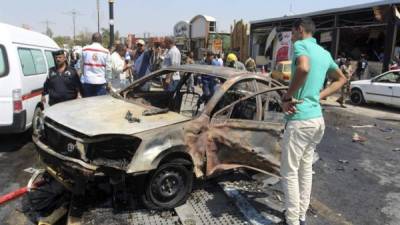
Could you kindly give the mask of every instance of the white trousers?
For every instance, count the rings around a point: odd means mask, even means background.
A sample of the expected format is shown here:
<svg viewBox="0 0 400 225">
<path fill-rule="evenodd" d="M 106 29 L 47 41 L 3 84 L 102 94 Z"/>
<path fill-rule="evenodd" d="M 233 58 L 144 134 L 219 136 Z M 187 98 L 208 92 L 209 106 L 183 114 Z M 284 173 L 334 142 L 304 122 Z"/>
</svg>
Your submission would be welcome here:
<svg viewBox="0 0 400 225">
<path fill-rule="evenodd" d="M 325 128 L 324 119 L 321 117 L 313 119 L 300 121 L 290 121 L 287 123 L 282 142 L 281 167 L 282 185 L 285 196 L 286 220 L 289 225 L 299 225 L 299 219 L 305 220 L 306 213 L 309 206 L 312 186 L 312 170 L 313 154 L 317 144 L 319 144 L 323 136 Z"/>
</svg>

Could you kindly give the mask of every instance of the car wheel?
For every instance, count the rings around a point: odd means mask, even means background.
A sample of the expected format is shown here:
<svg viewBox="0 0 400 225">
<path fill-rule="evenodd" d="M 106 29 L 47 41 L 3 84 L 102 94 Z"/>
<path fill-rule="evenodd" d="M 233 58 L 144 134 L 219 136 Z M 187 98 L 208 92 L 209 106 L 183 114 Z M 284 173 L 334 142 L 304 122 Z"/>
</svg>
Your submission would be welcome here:
<svg viewBox="0 0 400 225">
<path fill-rule="evenodd" d="M 163 164 L 150 175 L 145 187 L 144 195 L 142 197 L 143 202 L 147 208 L 154 209 L 171 209 L 176 207 L 185 203 L 192 189 L 193 177 L 193 171 L 192 167 L 184 166 L 191 163 L 186 160 L 180 159 Z"/>
<path fill-rule="evenodd" d="M 43 112 L 41 108 L 40 107 L 36 107 L 36 108 L 33 115 L 32 122 L 32 133 L 34 136 L 38 136 L 39 135 L 41 130 L 42 130 L 43 125 L 42 114 Z"/>
<path fill-rule="evenodd" d="M 365 103 L 365 101 L 362 93 L 361 90 L 357 89 L 353 89 L 351 92 L 350 99 L 352 103 L 356 105 L 360 105 L 364 103 Z"/>
</svg>

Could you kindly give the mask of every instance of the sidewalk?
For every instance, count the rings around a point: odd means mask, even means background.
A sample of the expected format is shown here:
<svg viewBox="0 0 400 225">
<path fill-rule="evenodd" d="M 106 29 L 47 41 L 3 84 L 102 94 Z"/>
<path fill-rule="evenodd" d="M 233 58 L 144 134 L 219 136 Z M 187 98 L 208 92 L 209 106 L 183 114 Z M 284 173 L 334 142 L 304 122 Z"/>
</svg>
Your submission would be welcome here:
<svg viewBox="0 0 400 225">
<path fill-rule="evenodd" d="M 376 104 L 370 103 L 360 106 L 356 106 L 351 104 L 348 99 L 346 103 L 347 108 L 341 108 L 339 104 L 336 101 L 339 96 L 340 95 L 334 95 L 329 97 L 327 98 L 329 99 L 321 101 L 322 106 L 325 108 L 337 107 L 347 112 L 359 114 L 381 120 L 385 120 L 391 122 L 400 122 L 400 108 L 397 108 L 392 106 L 388 106 L 381 104 Z"/>
</svg>

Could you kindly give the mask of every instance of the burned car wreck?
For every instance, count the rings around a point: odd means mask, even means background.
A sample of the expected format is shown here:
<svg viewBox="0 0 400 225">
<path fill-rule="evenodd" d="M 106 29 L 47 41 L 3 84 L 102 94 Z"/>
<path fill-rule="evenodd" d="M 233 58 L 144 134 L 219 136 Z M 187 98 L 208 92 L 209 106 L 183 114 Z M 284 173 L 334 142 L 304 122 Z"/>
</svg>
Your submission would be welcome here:
<svg viewBox="0 0 400 225">
<path fill-rule="evenodd" d="M 148 208 L 173 208 L 185 202 L 191 191 L 193 178 L 206 178 L 225 170 L 243 167 L 279 176 L 279 162 L 280 152 L 279 141 L 283 126 L 283 115 L 280 108 L 280 96 L 286 91 L 287 87 L 276 81 L 261 75 L 221 67 L 198 65 L 183 65 L 178 67 L 169 67 L 152 73 L 113 95 L 79 99 L 58 104 L 46 110 L 41 120 L 41 125 L 33 138 L 41 159 L 46 166 L 46 170 L 74 194 L 84 194 L 89 184 L 102 180 L 129 190 L 131 184 L 143 187 L 142 200 Z M 216 80 L 215 93 L 208 101 L 204 101 L 202 90 L 197 84 L 190 89 L 187 81 L 191 78 L 195 80 L 206 75 Z M 175 91 L 167 92 L 157 83 L 163 75 L 179 71 L 181 79 Z M 141 91 L 140 87 L 147 82 L 151 83 L 150 91 Z M 143 183 L 134 179 L 139 176 L 144 177 Z M 127 180 L 135 180 L 128 185 Z"/>
</svg>

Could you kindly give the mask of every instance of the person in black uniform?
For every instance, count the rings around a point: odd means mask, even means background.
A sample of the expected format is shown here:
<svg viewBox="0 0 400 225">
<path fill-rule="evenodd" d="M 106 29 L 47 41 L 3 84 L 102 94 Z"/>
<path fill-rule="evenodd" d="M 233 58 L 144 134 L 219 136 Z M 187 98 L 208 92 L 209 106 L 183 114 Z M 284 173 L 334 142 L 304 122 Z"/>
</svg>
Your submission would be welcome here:
<svg viewBox="0 0 400 225">
<path fill-rule="evenodd" d="M 41 101 L 45 104 L 46 100 L 45 95 L 49 94 L 49 105 L 51 106 L 58 103 L 70 100 L 77 98 L 79 93 L 81 93 L 81 84 L 80 79 L 75 69 L 71 67 L 67 64 L 67 60 L 63 50 L 59 50 L 52 53 L 55 60 L 56 66 L 49 69 L 49 73 L 47 78 L 44 84 Z"/>
</svg>

